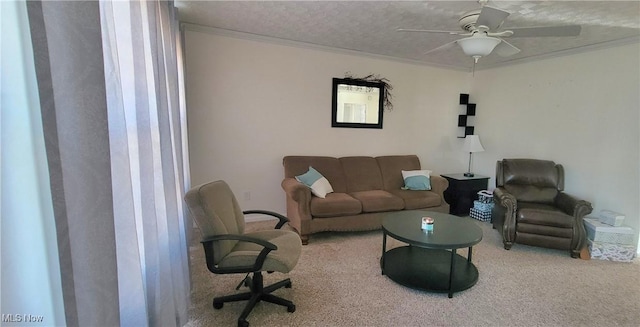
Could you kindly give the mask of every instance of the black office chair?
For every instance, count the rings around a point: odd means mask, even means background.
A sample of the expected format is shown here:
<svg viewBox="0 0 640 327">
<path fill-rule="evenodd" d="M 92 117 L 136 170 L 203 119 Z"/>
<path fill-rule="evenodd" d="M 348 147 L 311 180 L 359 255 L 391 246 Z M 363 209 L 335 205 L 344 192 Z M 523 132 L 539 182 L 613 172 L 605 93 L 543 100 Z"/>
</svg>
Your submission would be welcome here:
<svg viewBox="0 0 640 327">
<path fill-rule="evenodd" d="M 288 307 L 287 312 L 295 312 L 295 305 L 290 301 L 269 293 L 283 287 L 290 288 L 292 283 L 289 278 L 269 286 L 264 287 L 262 271 L 288 273 L 296 264 L 300 255 L 302 245 L 299 236 L 294 232 L 279 229 L 289 220 L 285 217 L 273 212 L 261 210 L 241 211 L 237 201 L 229 186 L 223 181 L 216 181 L 193 187 L 185 196 L 185 201 L 200 230 L 208 269 L 215 274 L 228 274 L 245 273 L 246 275 L 236 289 L 243 285 L 250 287 L 250 292 L 213 298 L 213 307 L 220 310 L 225 302 L 249 300 L 238 320 L 238 326 L 244 327 L 249 326 L 246 318 L 258 302 L 265 301 Z M 263 214 L 276 217 L 280 220 L 275 229 L 245 233 L 245 223 L 244 214 Z"/>
</svg>

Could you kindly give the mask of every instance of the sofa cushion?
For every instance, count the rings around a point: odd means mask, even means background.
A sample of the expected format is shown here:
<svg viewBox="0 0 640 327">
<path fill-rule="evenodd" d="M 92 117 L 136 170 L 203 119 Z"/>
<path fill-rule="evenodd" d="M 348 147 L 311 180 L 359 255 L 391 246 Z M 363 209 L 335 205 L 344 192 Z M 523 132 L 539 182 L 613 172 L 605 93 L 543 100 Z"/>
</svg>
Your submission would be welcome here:
<svg viewBox="0 0 640 327">
<path fill-rule="evenodd" d="M 310 205 L 310 209 L 312 217 L 330 217 L 354 215 L 358 214 L 362 212 L 362 206 L 360 201 L 345 193 L 330 193 L 324 198 L 312 197 Z"/>
<path fill-rule="evenodd" d="M 305 173 L 301 175 L 296 176 L 295 179 L 304 184 L 311 189 L 311 192 L 318 197 L 325 198 L 327 193 L 332 193 L 333 190 L 328 180 L 312 167 L 309 167 L 309 170 Z"/>
<path fill-rule="evenodd" d="M 440 206 L 442 202 L 441 196 L 436 193 L 432 191 L 425 191 L 403 190 L 391 190 L 387 191 L 401 198 L 404 202 L 404 209 L 407 210 L 420 209 Z"/>
<path fill-rule="evenodd" d="M 405 185 L 401 172 L 403 170 L 409 171 L 410 170 L 421 170 L 421 165 L 417 155 L 393 155 L 391 156 L 379 156 L 375 158 L 379 165 L 382 177 L 384 190 L 398 190 Z"/>
<path fill-rule="evenodd" d="M 344 175 L 340 161 L 336 158 L 320 156 L 285 156 L 283 159 L 284 172 L 285 178 L 293 178 L 306 172 L 310 165 L 327 179 L 335 192 L 344 193 L 346 192 L 346 184 Z"/>
<path fill-rule="evenodd" d="M 382 176 L 377 161 L 372 157 L 367 157 L 359 156 L 357 157 L 343 157 L 339 159 L 342 165 L 346 182 L 347 193 L 372 190 L 383 190 Z"/>
<path fill-rule="evenodd" d="M 353 197 L 361 202 L 363 212 L 376 212 L 391 211 L 402 210 L 404 207 L 404 201 L 400 198 L 386 191 L 380 190 L 371 190 L 367 191 L 361 191 L 348 193 Z"/>
</svg>

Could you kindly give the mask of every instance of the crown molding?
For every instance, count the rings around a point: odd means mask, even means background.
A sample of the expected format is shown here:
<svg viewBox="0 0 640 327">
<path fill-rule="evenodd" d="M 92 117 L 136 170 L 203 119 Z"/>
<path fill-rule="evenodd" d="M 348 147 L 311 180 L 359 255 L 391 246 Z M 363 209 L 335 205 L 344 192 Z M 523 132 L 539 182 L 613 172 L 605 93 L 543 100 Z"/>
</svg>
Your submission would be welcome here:
<svg viewBox="0 0 640 327">
<path fill-rule="evenodd" d="M 327 52 L 350 55 L 417 65 L 472 73 L 474 67 L 463 67 L 439 64 L 390 56 L 374 54 L 355 50 L 325 46 L 310 43 L 279 38 L 237 31 L 218 28 L 202 25 L 182 22 L 181 26 L 186 30 L 242 39 L 269 43 L 300 48 L 317 50 Z M 475 67 L 475 71 L 479 71 L 532 62 L 559 57 L 573 55 L 603 49 L 627 45 L 636 43 L 640 44 L 640 36 L 634 36 L 625 38 L 566 50 L 558 51 L 551 53 L 509 60 L 494 64 L 478 65 Z"/>
<path fill-rule="evenodd" d="M 461 71 L 471 71 L 467 68 L 459 67 L 455 66 L 438 64 L 421 61 L 368 53 L 360 51 L 348 49 L 324 46 L 315 44 L 272 37 L 249 33 L 211 27 L 203 25 L 188 23 L 180 23 L 185 30 L 212 34 L 229 37 L 269 43 L 300 48 L 317 50 L 327 52 L 365 57 L 384 60 L 430 67 Z"/>
<path fill-rule="evenodd" d="M 495 64 L 490 64 L 480 67 L 476 67 L 476 71 L 485 70 L 520 64 L 529 63 L 537 61 L 560 57 L 579 54 L 599 50 L 634 44 L 640 44 L 640 36 L 633 36 L 625 38 L 600 43 L 564 50 L 558 51 L 546 54 L 527 57 L 510 60 Z"/>
</svg>

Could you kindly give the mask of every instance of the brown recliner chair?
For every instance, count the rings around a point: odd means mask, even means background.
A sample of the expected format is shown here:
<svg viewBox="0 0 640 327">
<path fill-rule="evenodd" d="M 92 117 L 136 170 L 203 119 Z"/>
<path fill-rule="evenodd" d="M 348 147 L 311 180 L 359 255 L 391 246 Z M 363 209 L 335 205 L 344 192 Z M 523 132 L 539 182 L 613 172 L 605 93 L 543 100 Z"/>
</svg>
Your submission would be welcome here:
<svg viewBox="0 0 640 327">
<path fill-rule="evenodd" d="M 577 199 L 563 192 L 564 186 L 564 171 L 562 166 L 551 161 L 531 159 L 504 159 L 497 162 L 496 171 L 496 188 L 494 192 L 494 198 L 495 204 L 492 211 L 493 227 L 501 232 L 505 249 L 509 250 L 514 243 L 524 244 L 570 251 L 571 257 L 578 258 L 581 250 L 584 246 L 586 235 L 582 217 L 592 212 L 592 207 L 589 202 Z"/>
</svg>

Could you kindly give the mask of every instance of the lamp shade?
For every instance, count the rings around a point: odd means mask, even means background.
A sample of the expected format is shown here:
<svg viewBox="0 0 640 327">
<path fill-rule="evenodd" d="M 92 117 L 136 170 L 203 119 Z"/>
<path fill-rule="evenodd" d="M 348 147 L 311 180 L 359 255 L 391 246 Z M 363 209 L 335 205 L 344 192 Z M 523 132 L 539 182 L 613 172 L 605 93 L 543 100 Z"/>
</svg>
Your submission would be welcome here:
<svg viewBox="0 0 640 327">
<path fill-rule="evenodd" d="M 485 36 L 481 36 L 474 34 L 473 36 L 461 39 L 457 41 L 457 42 L 463 50 L 466 55 L 473 57 L 481 57 L 489 55 L 493 50 L 501 41 L 500 39 L 492 37 Z"/>
<path fill-rule="evenodd" d="M 465 137 L 465 141 L 463 147 L 463 148 L 465 152 L 481 152 L 485 151 L 481 143 L 478 135 L 468 135 Z"/>
</svg>

